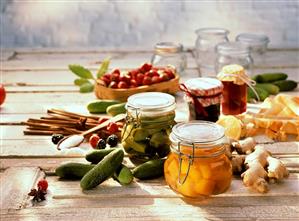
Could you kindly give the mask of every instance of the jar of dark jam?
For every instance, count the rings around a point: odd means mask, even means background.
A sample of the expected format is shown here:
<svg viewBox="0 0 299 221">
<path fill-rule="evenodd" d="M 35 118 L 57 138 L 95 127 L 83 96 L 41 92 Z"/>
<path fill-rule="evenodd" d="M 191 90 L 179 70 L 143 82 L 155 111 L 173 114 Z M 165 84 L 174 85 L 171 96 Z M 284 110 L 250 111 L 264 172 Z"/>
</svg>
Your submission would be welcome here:
<svg viewBox="0 0 299 221">
<path fill-rule="evenodd" d="M 223 87 L 222 83 L 218 80 L 214 78 L 208 78 L 204 77 L 202 78 L 195 78 L 187 80 L 185 83 L 180 85 L 180 89 L 185 92 L 185 99 L 188 103 L 189 109 L 189 120 L 202 120 L 216 122 L 220 114 L 220 104 L 222 95 Z"/>
</svg>

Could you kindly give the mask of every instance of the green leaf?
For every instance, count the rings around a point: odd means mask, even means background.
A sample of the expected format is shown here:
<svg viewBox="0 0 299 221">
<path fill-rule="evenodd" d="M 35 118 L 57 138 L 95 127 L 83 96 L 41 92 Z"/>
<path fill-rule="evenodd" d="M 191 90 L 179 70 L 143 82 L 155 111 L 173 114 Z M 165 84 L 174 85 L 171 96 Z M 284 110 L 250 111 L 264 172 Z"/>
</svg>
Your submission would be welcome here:
<svg viewBox="0 0 299 221">
<path fill-rule="evenodd" d="M 100 68 L 97 73 L 97 77 L 98 79 L 105 74 L 108 70 L 110 63 L 110 58 L 105 58 L 107 59 L 104 59 L 102 63 Z"/>
<path fill-rule="evenodd" d="M 94 79 L 94 78 L 91 72 L 87 69 L 82 66 L 74 64 L 70 65 L 69 64 L 69 69 L 75 74 L 80 77 L 86 79 Z"/>
<path fill-rule="evenodd" d="M 90 83 L 85 83 L 81 85 L 80 88 L 80 92 L 83 93 L 88 93 L 93 91 L 94 89 L 94 85 Z"/>
<path fill-rule="evenodd" d="M 86 83 L 90 83 L 91 85 L 91 82 L 89 80 L 81 78 L 77 78 L 79 79 L 75 79 L 74 82 L 75 85 L 80 86 Z"/>
</svg>

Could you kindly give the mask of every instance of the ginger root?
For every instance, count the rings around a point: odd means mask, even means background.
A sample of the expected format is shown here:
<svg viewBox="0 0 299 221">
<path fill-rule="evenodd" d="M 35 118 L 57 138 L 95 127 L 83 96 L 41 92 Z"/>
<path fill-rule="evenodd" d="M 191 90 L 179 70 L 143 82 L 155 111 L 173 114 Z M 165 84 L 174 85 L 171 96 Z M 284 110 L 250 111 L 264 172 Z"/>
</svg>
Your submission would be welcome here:
<svg viewBox="0 0 299 221">
<path fill-rule="evenodd" d="M 236 142 L 232 142 L 232 145 L 236 151 L 240 154 L 248 154 L 252 152 L 253 152 L 254 148 L 256 145 L 256 141 L 251 137 L 247 137 L 246 139 L 237 141 Z"/>
<path fill-rule="evenodd" d="M 253 152 L 246 156 L 244 163 L 247 170 L 241 174 L 242 179 L 245 186 L 251 187 L 261 193 L 265 193 L 269 190 L 269 186 L 267 182 L 268 178 L 273 181 L 281 180 L 285 177 L 287 177 L 289 173 L 288 171 L 281 161 L 271 156 L 271 155 L 264 147 L 260 145 L 256 145 Z M 264 169 L 267 167 L 268 172 Z"/>
<path fill-rule="evenodd" d="M 241 173 L 243 170 L 243 166 L 245 159 L 245 155 L 235 155 L 237 156 L 233 156 L 231 160 L 233 174 L 241 174 Z"/>
</svg>

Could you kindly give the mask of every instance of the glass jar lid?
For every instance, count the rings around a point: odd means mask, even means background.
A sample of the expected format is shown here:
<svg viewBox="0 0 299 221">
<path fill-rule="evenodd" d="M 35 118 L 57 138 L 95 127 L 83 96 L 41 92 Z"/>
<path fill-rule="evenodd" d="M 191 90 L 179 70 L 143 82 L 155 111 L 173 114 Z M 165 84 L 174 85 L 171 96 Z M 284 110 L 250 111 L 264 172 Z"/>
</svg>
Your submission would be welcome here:
<svg viewBox="0 0 299 221">
<path fill-rule="evenodd" d="M 215 145 L 223 142 L 224 134 L 224 128 L 221 126 L 215 123 L 206 121 L 191 121 L 187 123 L 179 123 L 174 126 L 170 135 L 170 140 L 174 143 L 182 143 L 185 145 L 190 145 L 188 146 L 196 145 L 193 147 L 197 148 L 201 146 L 195 144 L 205 144 L 205 148 L 209 146 L 209 145 L 213 146 Z"/>
<path fill-rule="evenodd" d="M 262 46 L 267 45 L 270 41 L 268 37 L 268 36 L 261 34 L 241 33 L 243 34 L 239 34 L 236 38 L 236 41 L 241 42 L 249 46 L 254 46 L 254 47 L 258 46 Z"/>
<path fill-rule="evenodd" d="M 130 108 L 138 109 L 141 111 L 152 111 L 164 109 L 171 107 L 175 104 L 175 98 L 171 95 L 165 93 L 157 92 L 143 92 L 145 93 L 141 93 L 135 94 L 129 97 L 126 105 L 127 109 Z"/>
<path fill-rule="evenodd" d="M 244 55 L 249 54 L 250 51 L 248 46 L 243 44 L 239 42 L 225 42 L 217 45 L 216 48 L 217 52 L 224 55 Z"/>
<path fill-rule="evenodd" d="M 168 42 L 160 42 L 155 45 L 155 52 L 162 54 L 169 53 L 178 53 L 183 51 L 183 47 L 182 45 L 178 43 Z"/>
</svg>

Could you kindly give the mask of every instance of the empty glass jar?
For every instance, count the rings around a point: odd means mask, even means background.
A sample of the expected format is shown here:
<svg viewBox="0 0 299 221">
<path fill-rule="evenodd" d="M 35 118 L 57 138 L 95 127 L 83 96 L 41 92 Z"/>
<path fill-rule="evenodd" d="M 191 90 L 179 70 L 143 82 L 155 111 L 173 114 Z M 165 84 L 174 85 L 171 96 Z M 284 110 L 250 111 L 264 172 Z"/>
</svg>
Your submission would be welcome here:
<svg viewBox="0 0 299 221">
<path fill-rule="evenodd" d="M 241 43 L 249 47 L 251 55 L 256 63 L 262 63 L 264 59 L 264 55 L 267 50 L 268 43 L 270 42 L 269 38 L 265 35 L 261 34 L 241 33 L 243 34 L 239 34 L 236 38 L 236 41 Z"/>
<path fill-rule="evenodd" d="M 216 65 L 215 63 L 216 73 L 217 73 L 221 71 L 222 67 L 232 64 L 237 64 L 243 66 L 247 74 L 250 76 L 253 74 L 253 60 L 250 54 L 250 52 L 249 47 L 239 42 L 228 42 L 224 43 L 218 44 L 216 48 L 217 52 Z"/>
<path fill-rule="evenodd" d="M 178 73 L 182 73 L 186 68 L 187 64 L 187 60 L 186 56 L 183 51 L 183 46 L 180 44 L 175 43 L 171 42 L 162 42 L 156 44 L 155 47 L 154 55 L 152 56 L 151 63 L 155 66 L 161 67 L 169 65 L 171 65 L 175 67 Z"/>
<path fill-rule="evenodd" d="M 201 74 L 201 76 L 215 76 L 215 63 L 216 53 L 215 49 L 216 45 L 223 42 L 227 42 L 229 41 L 227 36 L 229 33 L 229 31 L 225 29 L 219 28 L 203 28 L 196 30 L 196 32 L 197 36 L 195 48 L 195 54 L 198 67 Z"/>
</svg>

